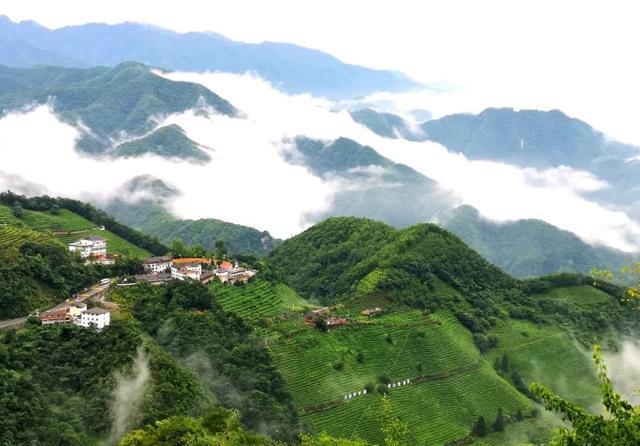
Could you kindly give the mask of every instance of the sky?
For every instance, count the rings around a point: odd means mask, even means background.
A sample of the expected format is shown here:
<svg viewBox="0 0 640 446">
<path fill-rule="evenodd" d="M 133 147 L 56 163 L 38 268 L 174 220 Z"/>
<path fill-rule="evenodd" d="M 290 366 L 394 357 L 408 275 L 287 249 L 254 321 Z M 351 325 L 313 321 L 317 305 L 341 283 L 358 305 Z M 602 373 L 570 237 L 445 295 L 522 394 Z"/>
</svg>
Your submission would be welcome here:
<svg viewBox="0 0 640 446">
<path fill-rule="evenodd" d="M 326 51 L 347 62 L 373 67 L 399 70 L 422 82 L 445 86 L 455 94 L 447 98 L 444 110 L 433 110 L 436 115 L 454 111 L 476 112 L 488 106 L 508 106 L 519 108 L 560 109 L 572 116 L 583 119 L 614 138 L 640 145 L 640 126 L 636 123 L 640 101 L 640 60 L 637 56 L 640 28 L 636 25 L 640 4 L 633 1 L 546 0 L 524 1 L 501 0 L 393 1 L 330 0 L 316 1 L 282 0 L 182 1 L 114 0 L 107 2 L 88 2 L 84 0 L 58 0 L 54 2 L 30 0 L 3 0 L 0 12 L 15 20 L 33 20 L 52 28 L 89 22 L 119 23 L 125 21 L 143 22 L 179 31 L 214 31 L 237 40 L 256 42 L 267 40 L 289 42 Z M 441 101 L 426 97 L 421 108 L 436 109 Z"/>
</svg>

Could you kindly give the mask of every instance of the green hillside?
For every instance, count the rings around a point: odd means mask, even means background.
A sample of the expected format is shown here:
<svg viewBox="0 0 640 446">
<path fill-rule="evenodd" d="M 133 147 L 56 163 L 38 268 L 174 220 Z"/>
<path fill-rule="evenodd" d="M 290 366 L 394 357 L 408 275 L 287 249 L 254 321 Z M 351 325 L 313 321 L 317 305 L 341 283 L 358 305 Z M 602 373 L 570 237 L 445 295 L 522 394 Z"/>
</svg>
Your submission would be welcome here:
<svg viewBox="0 0 640 446">
<path fill-rule="evenodd" d="M 548 439 L 555 421 L 539 417 L 537 407 L 527 392 L 531 382 L 543 382 L 564 396 L 590 409 L 598 402 L 598 387 L 587 351 L 594 340 L 615 347 L 621 330 L 629 334 L 640 325 L 638 316 L 620 304 L 617 288 L 601 285 L 601 290 L 587 285 L 590 281 L 578 275 L 552 276 L 521 283 L 492 266 L 455 236 L 434 225 L 419 225 L 400 231 L 374 221 L 351 218 L 333 218 L 315 226 L 277 247 L 269 258 L 288 281 L 304 297 L 338 305 L 337 314 L 356 316 L 363 307 L 383 307 L 385 315 L 369 320 L 359 316 L 347 326 L 324 333 L 317 329 L 287 320 L 274 329 L 280 335 L 273 338 L 272 352 L 304 420 L 316 431 L 325 430 L 334 436 L 359 437 L 381 444 L 379 385 L 409 378 L 413 384 L 389 390 L 395 413 L 409 425 L 408 445 L 445 444 L 466 439 L 479 415 L 491 424 L 500 407 L 506 416 L 508 434 L 492 434 L 481 441 L 490 444 L 509 444 L 509 431 L 525 440 Z M 368 394 L 344 401 L 345 394 L 367 388 Z"/>
<path fill-rule="evenodd" d="M 146 257 L 150 253 L 157 255 L 163 255 L 169 251 L 167 247 L 154 238 L 131 228 L 121 223 L 106 213 L 89 204 L 66 198 L 43 196 L 29 198 L 9 192 L 0 192 L 0 225 L 5 218 L 6 223 L 26 225 L 40 231 L 49 232 L 67 242 L 75 240 L 88 235 L 99 235 L 111 242 L 115 253 L 133 256 Z M 21 209 L 19 218 L 14 215 L 13 208 L 17 205 Z M 105 230 L 98 229 L 103 226 Z"/>
<path fill-rule="evenodd" d="M 298 311 L 309 305 L 306 301 L 299 296 L 293 289 L 282 283 L 275 281 L 262 279 L 259 276 L 247 284 L 240 286 L 232 286 L 215 281 L 209 286 L 212 293 L 225 311 L 235 313 L 244 318 L 254 320 L 269 316 L 275 316 L 287 311 Z"/>
<path fill-rule="evenodd" d="M 231 254 L 247 253 L 264 256 L 281 241 L 273 238 L 268 232 L 211 218 L 195 220 L 189 220 L 179 219 L 170 214 L 161 204 L 150 201 L 143 201 L 132 204 L 117 200 L 111 202 L 105 207 L 106 211 L 128 225 L 153 236 L 168 244 L 177 239 L 191 246 L 200 245 L 211 252 L 215 252 L 215 242 L 222 239 Z"/>
<path fill-rule="evenodd" d="M 57 215 L 49 211 L 38 211 L 24 210 L 24 216 L 18 218 L 13 215 L 9 207 L 0 204 L 0 220 L 5 216 L 9 225 L 22 225 L 39 232 L 47 233 L 66 244 L 88 236 L 101 236 L 107 240 L 107 253 L 112 254 L 118 254 L 141 258 L 146 258 L 150 256 L 149 252 L 106 230 L 100 230 L 95 224 L 76 214 L 65 209 L 61 209 Z"/>
<path fill-rule="evenodd" d="M 111 153 L 112 156 L 119 157 L 134 157 L 141 156 L 145 154 L 154 154 L 170 158 L 177 158 L 199 162 L 211 160 L 209 155 L 196 143 L 187 137 L 184 132 L 179 126 L 174 124 L 159 128 L 149 135 L 119 145 Z"/>
<path fill-rule="evenodd" d="M 122 135 L 141 136 L 150 131 L 156 126 L 154 118 L 195 108 L 205 109 L 211 106 L 215 111 L 232 117 L 238 112 L 231 104 L 199 84 L 171 81 L 152 72 L 151 68 L 138 63 L 126 62 L 112 68 L 102 67 L 84 69 L 41 66 L 30 69 L 23 69 L 0 66 L 0 109 L 4 111 L 19 109 L 27 105 L 48 103 L 53 97 L 52 105 L 56 113 L 69 124 L 77 126 L 79 121 L 91 131 L 78 126 L 82 135 L 77 144 L 78 148 L 89 153 L 100 154 L 112 148 L 113 141 L 122 140 Z M 166 131 L 146 140 L 146 148 L 140 147 L 145 141 L 139 142 L 135 148 L 125 148 L 125 152 L 154 151 L 162 155 L 167 155 L 165 150 L 151 146 L 155 139 L 167 140 Z"/>
<path fill-rule="evenodd" d="M 513 222 L 497 223 L 482 219 L 477 210 L 469 206 L 461 206 L 453 211 L 444 224 L 446 228 L 460 237 L 471 247 L 492 263 L 498 266 L 503 270 L 517 277 L 531 277 L 560 272 L 576 272 L 586 274 L 593 268 L 617 270 L 628 262 L 630 255 L 611 249 L 589 245 L 570 232 L 561 230 L 540 220 L 520 220 Z"/>
</svg>

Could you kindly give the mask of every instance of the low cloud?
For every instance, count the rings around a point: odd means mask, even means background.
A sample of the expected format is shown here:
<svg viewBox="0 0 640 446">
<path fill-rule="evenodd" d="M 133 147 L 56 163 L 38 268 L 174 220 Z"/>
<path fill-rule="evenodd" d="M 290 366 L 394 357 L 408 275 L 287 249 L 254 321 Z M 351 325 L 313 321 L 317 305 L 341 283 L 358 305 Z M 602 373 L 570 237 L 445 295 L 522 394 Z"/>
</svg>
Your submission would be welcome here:
<svg viewBox="0 0 640 446">
<path fill-rule="evenodd" d="M 634 340 L 625 340 L 617 353 L 607 353 L 604 358 L 608 374 L 614 386 L 614 390 L 620 393 L 630 402 L 634 405 L 640 404 L 640 341 Z"/>
<path fill-rule="evenodd" d="M 372 186 L 376 176 L 370 174 L 364 186 L 356 174 L 352 183 L 317 177 L 303 167 L 285 162 L 286 155 L 291 153 L 291 141 L 299 135 L 328 141 L 341 137 L 347 137 L 374 148 L 385 157 L 408 166 L 437 181 L 443 189 L 452 193 L 457 204 L 471 204 L 486 218 L 498 221 L 537 218 L 574 233 L 586 241 L 629 251 L 639 249 L 640 226 L 622 211 L 607 209 L 582 195 L 606 187 L 606 183 L 591 175 L 564 167 L 544 170 L 524 169 L 496 162 L 472 161 L 435 143 L 385 139 L 353 121 L 345 108 L 330 101 L 306 95 L 287 96 L 256 76 L 219 73 L 170 73 L 163 75 L 171 79 L 198 82 L 227 99 L 244 113 L 241 119 L 214 114 L 203 116 L 192 111 L 166 117 L 158 125 L 179 124 L 189 138 L 210 149 L 211 161 L 203 165 L 171 161 L 152 155 L 126 160 L 95 159 L 77 153 L 73 148 L 79 134 L 76 128 L 60 122 L 47 106 L 42 106 L 28 113 L 12 114 L 0 120 L 0 141 L 7 141 L 0 147 L 3 172 L 18 177 L 32 188 L 45 188 L 49 193 L 100 202 L 112 198 L 121 187 L 133 178 L 148 175 L 161 180 L 175 189 L 177 194 L 170 202 L 171 210 L 179 216 L 189 218 L 213 217 L 268 230 L 277 237 L 291 236 L 313 222 L 314 215 L 326 215 L 336 194 L 344 188 Z M 432 93 L 443 102 L 447 99 L 446 93 Z M 430 104 L 422 103 L 423 108 L 431 109 Z"/>
<path fill-rule="evenodd" d="M 113 422 L 107 443 L 109 445 L 114 445 L 135 425 L 143 400 L 145 387 L 150 377 L 150 372 L 148 359 L 142 347 L 139 347 L 134 361 L 132 370 L 130 374 L 116 374 L 116 384 L 113 394 L 113 401 L 111 409 L 111 413 Z"/>
</svg>

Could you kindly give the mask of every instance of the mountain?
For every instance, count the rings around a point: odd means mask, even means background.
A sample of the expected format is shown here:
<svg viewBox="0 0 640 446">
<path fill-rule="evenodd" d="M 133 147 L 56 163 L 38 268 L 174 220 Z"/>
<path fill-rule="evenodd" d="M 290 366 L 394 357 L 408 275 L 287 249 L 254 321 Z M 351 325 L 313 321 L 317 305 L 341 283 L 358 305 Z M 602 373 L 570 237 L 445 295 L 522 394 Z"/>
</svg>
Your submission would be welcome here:
<svg viewBox="0 0 640 446">
<path fill-rule="evenodd" d="M 119 200 L 114 200 L 105 206 L 106 211 L 125 223 L 157 238 L 168 244 L 175 240 L 179 240 L 188 245 L 195 246 L 199 245 L 214 253 L 216 240 L 223 240 L 227 248 L 231 254 L 247 253 L 261 256 L 265 255 L 281 241 L 273 238 L 268 232 L 211 218 L 195 220 L 179 219 L 171 215 L 160 203 L 149 200 L 144 200 L 133 203 L 129 203 Z"/>
<path fill-rule="evenodd" d="M 420 222 L 433 220 L 442 212 L 450 208 L 452 200 L 448 193 L 440 188 L 436 182 L 404 165 L 395 163 L 380 155 L 372 147 L 364 146 L 349 138 L 341 138 L 328 142 L 299 137 L 295 142 L 295 151 L 287 154 L 287 161 L 305 166 L 313 173 L 327 180 L 345 184 L 334 196 L 330 209 L 321 215 L 313 216 L 315 222 L 330 216 L 353 216 L 366 217 L 380 220 L 397 227 L 403 227 Z"/>
<path fill-rule="evenodd" d="M 405 120 L 399 116 L 389 113 L 379 112 L 370 108 L 365 108 L 349 112 L 354 121 L 366 126 L 375 133 L 381 136 L 394 139 L 399 138 L 403 138 L 408 140 L 417 141 L 421 139 L 421 135 L 419 129 L 411 129 L 410 124 Z"/>
<path fill-rule="evenodd" d="M 153 133 L 143 137 L 117 145 L 111 155 L 115 157 L 121 157 L 125 158 L 141 156 L 145 154 L 154 154 L 165 157 L 200 162 L 210 161 L 210 156 L 195 142 L 188 138 L 182 129 L 176 123 L 156 129 Z"/>
<path fill-rule="evenodd" d="M 486 259 L 506 272 L 517 277 L 530 277 L 546 275 L 558 272 L 575 272 L 587 274 L 594 268 L 613 270 L 618 270 L 630 261 L 631 255 L 603 247 L 595 247 L 586 243 L 570 232 L 561 230 L 543 221 L 537 220 L 520 220 L 512 222 L 498 223 L 483 219 L 475 209 L 469 206 L 461 206 L 453 211 L 444 222 L 444 226 L 458 236 Z"/>
<path fill-rule="evenodd" d="M 51 30 L 32 22 L 15 23 L 3 15 L 0 19 L 0 51 L 0 63 L 16 67 L 27 67 L 43 64 L 54 64 L 72 67 L 115 66 L 123 62 L 135 61 L 169 70 L 194 71 L 219 71 L 237 73 L 253 72 L 289 93 L 307 93 L 334 98 L 347 98 L 370 94 L 379 91 L 402 91 L 420 88 L 420 84 L 397 72 L 371 69 L 359 66 L 346 64 L 323 52 L 289 44 L 269 42 L 254 44 L 233 41 L 215 33 L 178 33 L 156 27 L 132 23 L 114 25 L 100 24 L 89 24 Z M 9 42 L 16 41 L 24 42 L 19 46 L 10 47 Z"/>
<path fill-rule="evenodd" d="M 231 104 L 199 84 L 172 81 L 155 74 L 149 67 L 136 63 L 124 63 L 112 68 L 105 67 L 82 69 L 41 66 L 29 69 L 19 69 L 0 66 L 0 108 L 3 114 L 37 104 L 50 103 L 58 116 L 67 123 L 75 126 L 82 133 L 76 147 L 88 153 L 99 154 L 116 150 L 112 154 L 124 156 L 150 152 L 172 157 L 176 151 L 201 160 L 206 156 L 192 141 L 187 139 L 178 125 L 156 129 L 157 120 L 170 114 L 195 109 L 203 113 L 213 112 L 235 117 L 239 113 Z M 164 150 L 161 144 L 175 144 L 180 144 Z"/>
<path fill-rule="evenodd" d="M 464 153 L 469 159 L 486 159 L 497 160 L 516 165 L 543 168 L 565 165 L 577 168 L 590 169 L 607 160 L 630 157 L 638 154 L 638 149 L 632 146 L 613 141 L 584 122 L 568 116 L 560 111 L 521 110 L 517 111 L 511 108 L 489 108 L 476 115 L 464 114 L 455 114 L 428 121 L 421 124 L 425 140 L 435 141 L 454 151 Z"/>
<path fill-rule="evenodd" d="M 547 443 L 554 421 L 537 415 L 527 386 L 532 382 L 546 382 L 561 394 L 588 408 L 598 399 L 598 383 L 582 347 L 574 339 L 589 346 L 597 338 L 619 346 L 619 333 L 606 327 L 618 326 L 632 332 L 639 322 L 636 314 L 620 303 L 621 289 L 587 278 L 569 273 L 524 281 L 515 280 L 487 262 L 454 235 L 435 225 L 423 224 L 400 230 L 372 220 L 351 218 L 331 218 L 282 243 L 268 258 L 292 287 L 303 297 L 331 306 L 333 316 L 352 320 L 346 327 L 331 328 L 326 334 L 316 328 L 291 325 L 290 320 L 278 324 L 271 350 L 305 422 L 318 431 L 325 431 L 334 436 L 359 436 L 375 444 L 383 444 L 379 414 L 380 404 L 374 394 L 387 393 L 395 415 L 408 424 L 407 445 L 431 445 L 452 444 L 473 439 L 472 427 L 480 415 L 492 423 L 499 409 L 508 414 L 509 426 L 506 433 L 493 435 L 493 444 L 511 444 L 509 438 L 519 431 L 519 441 Z M 374 317 L 362 315 L 362 310 L 380 307 L 381 311 Z"/>
</svg>

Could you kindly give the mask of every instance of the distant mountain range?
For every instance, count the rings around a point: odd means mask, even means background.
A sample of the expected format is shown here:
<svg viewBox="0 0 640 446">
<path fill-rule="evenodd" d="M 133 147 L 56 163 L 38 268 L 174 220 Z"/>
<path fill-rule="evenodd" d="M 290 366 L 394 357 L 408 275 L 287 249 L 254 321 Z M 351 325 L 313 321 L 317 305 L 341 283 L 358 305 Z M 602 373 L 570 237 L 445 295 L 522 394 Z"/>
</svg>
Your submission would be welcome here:
<svg viewBox="0 0 640 446">
<path fill-rule="evenodd" d="M 608 183 L 610 187 L 588 193 L 588 196 L 604 203 L 623 206 L 635 217 L 640 216 L 640 148 L 613 140 L 581 120 L 569 117 L 561 111 L 517 110 L 510 108 L 489 108 L 478 114 L 453 114 L 421 123 L 418 131 L 409 132 L 410 123 L 398 116 L 369 109 L 352 112 L 353 119 L 366 126 L 378 135 L 389 138 L 402 138 L 414 141 L 433 141 L 441 144 L 451 151 L 463 153 L 468 159 L 498 161 L 523 167 L 542 169 L 564 166 L 589 172 Z"/>
<path fill-rule="evenodd" d="M 379 154 L 375 149 L 344 137 L 331 141 L 315 140 L 301 135 L 292 142 L 290 151 L 284 153 L 286 162 L 305 167 L 309 172 L 335 187 L 329 209 L 307 217 L 311 223 L 333 216 L 353 216 L 373 218 L 400 228 L 427 221 L 438 221 L 457 234 L 489 260 L 515 276 L 524 277 L 561 271 L 588 272 L 591 267 L 617 268 L 628 258 L 622 253 L 590 246 L 573 235 L 540 221 L 524 221 L 500 225 L 484 220 L 469 210 L 453 210 L 457 202 L 433 180 L 404 165 L 395 163 Z M 171 114 L 192 111 L 199 114 L 215 113 L 242 119 L 243 113 L 222 97 L 199 84 L 169 80 L 141 63 L 129 62 L 117 66 L 85 69 L 56 67 L 14 68 L 0 67 L 0 109 L 2 114 L 38 104 L 49 103 L 60 119 L 76 127 L 80 133 L 77 148 L 94 156 L 129 157 L 151 154 L 203 164 L 211 162 L 210 151 L 176 124 L 162 125 L 158 121 Z M 638 149 L 609 140 L 586 124 L 558 112 L 522 111 L 489 109 L 478 115 L 454 115 L 422 123 L 419 127 L 392 114 L 366 109 L 351 113 L 354 119 L 384 137 L 437 141 L 474 159 L 490 159 L 540 168 L 569 162 L 571 167 L 587 169 L 606 178 L 615 188 L 598 192 L 603 200 L 623 189 L 611 202 L 627 204 L 634 199 L 635 178 L 612 175 L 625 169 L 631 173 L 635 163 L 624 161 Z M 162 205 L 178 192 L 160 179 L 132 179 L 125 196 L 147 191 L 154 201 L 118 201 L 102 205 L 124 222 L 159 238 L 166 243 L 178 238 L 189 244 L 200 244 L 211 250 L 217 238 L 225 240 L 232 251 L 265 255 L 279 242 L 266 232 L 210 218 L 198 220 L 182 220 L 171 215 Z M 611 172 L 601 172 L 602 166 L 612 166 Z M 554 131 L 561 143 L 550 137 Z"/>
<path fill-rule="evenodd" d="M 30 21 L 15 23 L 5 16 L 0 16 L 0 64 L 16 67 L 30 67 L 43 64 L 74 67 L 115 66 L 128 61 L 135 61 L 170 70 L 203 72 L 208 71 L 219 71 L 237 73 L 254 72 L 288 93 L 306 93 L 333 98 L 349 98 L 381 91 L 397 92 L 423 87 L 418 83 L 399 72 L 372 69 L 344 63 L 332 56 L 322 52 L 290 44 L 267 42 L 256 44 L 237 42 L 215 33 L 178 33 L 156 27 L 133 23 L 125 23 L 116 25 L 92 24 L 68 27 L 52 30 Z"/>
<path fill-rule="evenodd" d="M 225 100 L 199 84 L 171 81 L 153 73 L 150 68 L 139 63 L 129 62 L 110 68 L 103 67 L 88 69 L 82 69 L 42 66 L 30 69 L 17 69 L 0 65 L 0 113 L 22 109 L 26 106 L 50 103 L 59 118 L 76 127 L 82 133 L 76 147 L 87 153 L 129 157 L 150 153 L 166 156 L 205 160 L 209 157 L 197 144 L 187 138 L 179 126 L 171 126 L 157 129 L 157 119 L 170 114 L 195 109 L 202 113 L 213 112 L 235 117 L 239 112 Z"/>
</svg>

